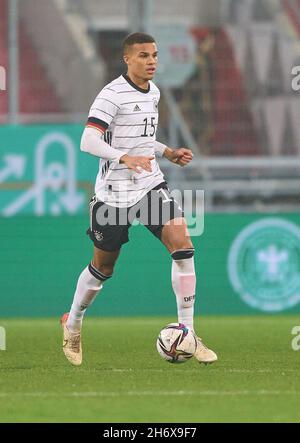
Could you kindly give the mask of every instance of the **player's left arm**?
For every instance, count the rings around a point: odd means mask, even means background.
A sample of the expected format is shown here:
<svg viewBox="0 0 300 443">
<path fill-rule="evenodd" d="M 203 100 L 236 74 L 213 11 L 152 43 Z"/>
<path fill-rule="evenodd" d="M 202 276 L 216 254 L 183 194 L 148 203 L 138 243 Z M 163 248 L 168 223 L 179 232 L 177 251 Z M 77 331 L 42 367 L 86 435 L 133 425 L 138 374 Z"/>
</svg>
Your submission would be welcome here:
<svg viewBox="0 0 300 443">
<path fill-rule="evenodd" d="M 193 154 L 191 150 L 187 148 L 181 148 L 173 149 L 161 143 L 156 141 L 154 147 L 156 155 L 157 153 L 160 157 L 164 157 L 166 158 L 173 163 L 177 164 L 181 166 L 185 166 L 192 160 L 193 156 Z"/>
<path fill-rule="evenodd" d="M 170 161 L 183 167 L 190 163 L 193 158 L 193 154 L 190 148 L 182 148 L 172 149 L 168 147 L 167 146 L 162 156 L 166 158 Z"/>
</svg>

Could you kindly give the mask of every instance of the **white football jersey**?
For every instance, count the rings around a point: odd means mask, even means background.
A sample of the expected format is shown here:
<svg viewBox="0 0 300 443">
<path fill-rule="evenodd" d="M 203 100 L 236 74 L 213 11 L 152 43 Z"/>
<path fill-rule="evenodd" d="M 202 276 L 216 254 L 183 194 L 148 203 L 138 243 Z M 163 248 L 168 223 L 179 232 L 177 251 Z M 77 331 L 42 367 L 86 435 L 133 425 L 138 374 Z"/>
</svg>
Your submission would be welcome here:
<svg viewBox="0 0 300 443">
<path fill-rule="evenodd" d="M 148 90 L 144 90 L 135 85 L 126 75 L 122 75 L 103 88 L 91 106 L 87 126 L 105 130 L 104 138 L 112 147 L 132 156 L 155 156 L 154 144 L 158 122 L 158 105 L 160 97 L 160 91 L 153 82 L 149 81 Z M 95 192 L 98 199 L 110 205 L 118 207 L 130 207 L 136 203 L 149 191 L 165 180 L 156 159 L 151 161 L 152 173 L 144 170 L 140 173 L 130 170 L 127 166 L 116 161 L 109 161 L 100 159 L 98 173 L 95 186 Z"/>
</svg>

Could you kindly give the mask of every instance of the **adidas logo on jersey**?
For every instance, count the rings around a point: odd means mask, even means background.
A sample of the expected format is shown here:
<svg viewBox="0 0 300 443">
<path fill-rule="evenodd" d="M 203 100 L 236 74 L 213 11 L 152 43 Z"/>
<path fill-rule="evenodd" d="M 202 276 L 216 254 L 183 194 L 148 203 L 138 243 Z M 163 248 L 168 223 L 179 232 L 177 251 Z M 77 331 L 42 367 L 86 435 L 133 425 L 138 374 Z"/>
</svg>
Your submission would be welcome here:
<svg viewBox="0 0 300 443">
<path fill-rule="evenodd" d="M 137 105 L 134 107 L 134 111 L 141 111 L 140 107 Z"/>
</svg>

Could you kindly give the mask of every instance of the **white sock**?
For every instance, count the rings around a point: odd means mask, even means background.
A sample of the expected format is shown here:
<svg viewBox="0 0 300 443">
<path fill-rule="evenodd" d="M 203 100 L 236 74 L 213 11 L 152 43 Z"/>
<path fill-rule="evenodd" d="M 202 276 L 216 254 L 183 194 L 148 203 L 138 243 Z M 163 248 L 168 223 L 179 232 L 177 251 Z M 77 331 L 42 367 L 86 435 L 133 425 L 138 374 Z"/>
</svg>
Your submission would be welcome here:
<svg viewBox="0 0 300 443">
<path fill-rule="evenodd" d="M 185 250 L 175 251 L 172 255 L 173 258 L 172 263 L 172 286 L 176 296 L 178 316 L 178 322 L 182 323 L 194 331 L 193 317 L 194 319 L 194 310 L 195 294 L 196 280 L 194 264 L 193 249 L 187 249 Z M 190 252 L 183 252 L 188 251 Z"/>
<path fill-rule="evenodd" d="M 80 332 L 82 324 L 83 317 L 88 306 L 90 306 L 98 293 L 102 287 L 102 281 L 98 279 L 89 271 L 90 265 L 84 269 L 79 277 L 73 301 L 69 315 L 66 325 L 68 329 L 72 332 Z"/>
</svg>

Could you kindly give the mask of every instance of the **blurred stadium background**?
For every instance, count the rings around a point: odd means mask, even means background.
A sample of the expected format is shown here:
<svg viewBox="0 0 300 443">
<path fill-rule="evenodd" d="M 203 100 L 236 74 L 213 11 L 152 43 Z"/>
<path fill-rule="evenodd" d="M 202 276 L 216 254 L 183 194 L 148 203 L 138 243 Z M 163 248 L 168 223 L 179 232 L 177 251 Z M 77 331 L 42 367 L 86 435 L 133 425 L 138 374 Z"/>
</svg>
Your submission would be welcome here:
<svg viewBox="0 0 300 443">
<path fill-rule="evenodd" d="M 300 0 L 163 0 L 111 0 L 0 0 L 0 62 L 2 77 L 0 96 L 0 173 L 1 303 L 1 316 L 57 316 L 70 305 L 78 275 L 90 258 L 92 246 L 85 234 L 88 223 L 88 206 L 98 168 L 98 160 L 80 152 L 79 141 L 91 102 L 103 86 L 125 70 L 121 54 L 121 41 L 128 33 L 140 30 L 154 35 L 158 43 L 160 68 L 155 80 L 161 89 L 159 140 L 173 147 L 187 146 L 193 149 L 195 159 L 189 167 L 180 169 L 163 160 L 161 164 L 171 189 L 205 190 L 205 227 L 203 235 L 193 238 L 197 250 L 198 288 L 197 311 L 206 314 L 232 314 L 270 312 L 299 312 L 300 292 L 300 124 L 299 92 L 292 89 L 292 67 L 300 65 Z M 114 279 L 107 284 L 107 291 L 91 309 L 91 313 L 105 315 L 174 315 L 175 305 L 170 285 L 168 255 L 161 246 L 138 226 L 132 230 L 132 242 L 125 247 Z M 253 237 L 240 253 L 236 245 L 250 226 Z M 153 271 L 161 283 L 159 294 L 153 294 Z M 15 279 L 15 268 L 21 270 L 22 278 Z M 154 305 L 153 296 L 161 301 Z M 123 302 L 130 297 L 131 304 Z"/>
<path fill-rule="evenodd" d="M 0 383 L 0 422 L 19 422 L 167 422 L 244 421 L 299 422 L 299 354 L 299 334 L 300 288 L 300 77 L 300 16 L 300 0 L 0 0 L 0 352 L 2 376 Z M 160 328 L 176 319 L 176 305 L 170 282 L 170 257 L 165 248 L 140 225 L 130 231 L 131 242 L 124 246 L 114 274 L 88 312 L 83 331 L 84 361 L 80 368 L 70 367 L 61 350 L 61 332 L 58 319 L 69 308 L 79 274 L 91 259 L 92 245 L 85 233 L 89 222 L 88 206 L 98 168 L 98 159 L 80 152 L 79 143 L 90 105 L 100 89 L 126 69 L 122 62 L 121 43 L 124 36 L 138 30 L 153 34 L 158 43 L 160 68 L 155 79 L 161 90 L 159 140 L 173 147 L 188 146 L 195 152 L 192 164 L 183 169 L 158 159 L 172 190 L 192 190 L 194 199 L 186 201 L 191 232 L 195 218 L 199 233 L 193 236 L 197 277 L 196 329 L 207 344 L 218 353 L 219 361 L 207 369 L 193 360 L 182 366 L 166 364 L 155 351 L 155 341 Z M 205 200 L 204 233 L 197 207 L 201 207 L 203 194 L 196 190 L 204 190 Z"/>
</svg>

